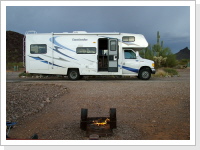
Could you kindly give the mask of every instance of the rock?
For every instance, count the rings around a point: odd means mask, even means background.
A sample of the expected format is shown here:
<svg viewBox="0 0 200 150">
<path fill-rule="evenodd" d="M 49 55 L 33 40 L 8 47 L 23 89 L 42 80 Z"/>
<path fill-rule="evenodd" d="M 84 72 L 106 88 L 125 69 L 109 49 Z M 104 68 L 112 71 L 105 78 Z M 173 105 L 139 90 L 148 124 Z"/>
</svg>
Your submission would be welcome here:
<svg viewBox="0 0 200 150">
<path fill-rule="evenodd" d="M 40 103 L 40 107 L 43 108 L 44 106 L 43 102 L 41 105 Z"/>
<path fill-rule="evenodd" d="M 49 103 L 51 102 L 49 98 L 46 98 L 46 102 Z"/>
<path fill-rule="evenodd" d="M 99 140 L 99 135 L 95 134 L 93 134 L 89 136 L 89 139 L 92 140 Z"/>
<path fill-rule="evenodd" d="M 35 113 L 37 113 L 39 111 L 36 109 L 32 111 Z"/>
<path fill-rule="evenodd" d="M 28 91 L 28 88 L 24 88 L 24 91 Z"/>
<path fill-rule="evenodd" d="M 48 99 L 48 100 L 45 101 L 48 103 L 52 102 Z"/>
</svg>

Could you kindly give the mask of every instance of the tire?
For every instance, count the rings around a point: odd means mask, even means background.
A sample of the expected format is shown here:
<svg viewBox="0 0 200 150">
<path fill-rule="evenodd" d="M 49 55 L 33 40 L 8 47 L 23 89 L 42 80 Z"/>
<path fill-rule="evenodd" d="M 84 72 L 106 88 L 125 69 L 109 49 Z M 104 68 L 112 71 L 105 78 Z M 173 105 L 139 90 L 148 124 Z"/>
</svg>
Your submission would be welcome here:
<svg viewBox="0 0 200 150">
<path fill-rule="evenodd" d="M 71 80 L 78 80 L 80 77 L 79 70 L 77 69 L 70 69 L 68 73 L 68 78 Z"/>
<path fill-rule="evenodd" d="M 117 127 L 116 122 L 117 122 L 116 115 L 116 108 L 110 108 L 110 128 L 113 129 Z"/>
<path fill-rule="evenodd" d="M 150 69 L 146 68 L 145 68 L 141 70 L 140 70 L 139 74 L 139 78 L 143 80 L 149 80 L 151 76 L 151 72 Z"/>
</svg>

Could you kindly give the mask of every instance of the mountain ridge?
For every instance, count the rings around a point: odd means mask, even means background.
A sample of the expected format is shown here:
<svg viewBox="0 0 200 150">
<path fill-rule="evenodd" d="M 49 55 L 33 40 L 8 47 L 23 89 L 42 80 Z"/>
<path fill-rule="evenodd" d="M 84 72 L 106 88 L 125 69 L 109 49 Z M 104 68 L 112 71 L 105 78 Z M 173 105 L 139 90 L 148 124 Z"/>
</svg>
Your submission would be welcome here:
<svg viewBox="0 0 200 150">
<path fill-rule="evenodd" d="M 186 48 L 182 49 L 177 53 L 175 53 L 176 57 L 177 60 L 188 59 L 190 59 L 190 49 L 189 51 L 188 47 L 184 47 Z"/>
<path fill-rule="evenodd" d="M 21 62 L 23 62 L 23 41 L 24 35 L 13 31 L 6 31 L 6 63 Z"/>
</svg>

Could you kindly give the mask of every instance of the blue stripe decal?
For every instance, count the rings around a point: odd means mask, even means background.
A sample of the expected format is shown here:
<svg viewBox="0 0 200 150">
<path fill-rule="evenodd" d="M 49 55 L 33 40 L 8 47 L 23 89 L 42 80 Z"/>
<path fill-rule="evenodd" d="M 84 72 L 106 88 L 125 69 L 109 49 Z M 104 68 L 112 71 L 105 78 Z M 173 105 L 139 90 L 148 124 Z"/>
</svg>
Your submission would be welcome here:
<svg viewBox="0 0 200 150">
<path fill-rule="evenodd" d="M 139 69 L 132 68 L 124 66 L 122 66 L 122 68 L 129 71 L 138 73 L 139 71 Z M 120 65 L 119 66 L 120 68 Z"/>
<path fill-rule="evenodd" d="M 35 59 L 36 60 L 42 60 L 40 61 L 44 60 L 39 57 L 28 56 Z"/>
<path fill-rule="evenodd" d="M 122 42 L 123 44 L 130 45 L 134 45 L 139 46 L 139 45 L 132 42 Z"/>
<path fill-rule="evenodd" d="M 49 64 L 55 66 L 64 68 L 66 68 L 55 64 L 52 64 L 50 61 Z"/>
<path fill-rule="evenodd" d="M 48 61 L 40 61 L 46 64 L 49 64 Z"/>
<path fill-rule="evenodd" d="M 52 50 L 54 50 L 54 51 L 62 55 L 72 59 L 76 60 L 78 60 L 74 58 L 67 55 L 63 53 L 58 50 L 60 47 L 56 46 L 53 46 L 56 48 Z"/>
<path fill-rule="evenodd" d="M 56 38 L 59 37 L 58 35 L 57 37 L 53 37 L 49 39 L 52 43 L 64 49 L 66 49 L 73 52 L 77 52 L 73 50 L 62 45 L 56 41 Z"/>
<path fill-rule="evenodd" d="M 40 62 L 42 62 L 46 64 L 48 64 L 59 67 L 64 68 L 66 68 L 55 64 L 52 64 L 52 63 L 45 60 L 39 57 L 28 56 L 36 60 L 40 60 Z"/>
</svg>

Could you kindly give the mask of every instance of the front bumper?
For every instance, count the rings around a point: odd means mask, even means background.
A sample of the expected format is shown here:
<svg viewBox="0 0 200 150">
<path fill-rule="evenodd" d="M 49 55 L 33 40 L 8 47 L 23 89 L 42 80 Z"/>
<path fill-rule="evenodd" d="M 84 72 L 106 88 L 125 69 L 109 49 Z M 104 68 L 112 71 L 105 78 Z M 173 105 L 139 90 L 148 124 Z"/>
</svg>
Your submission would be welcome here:
<svg viewBox="0 0 200 150">
<path fill-rule="evenodd" d="M 152 74 L 155 74 L 156 73 L 156 69 L 152 68 L 151 71 Z"/>
</svg>

